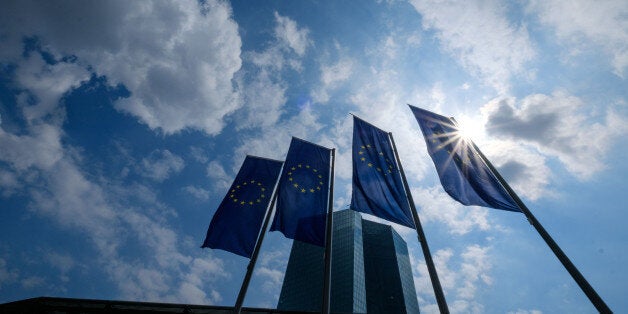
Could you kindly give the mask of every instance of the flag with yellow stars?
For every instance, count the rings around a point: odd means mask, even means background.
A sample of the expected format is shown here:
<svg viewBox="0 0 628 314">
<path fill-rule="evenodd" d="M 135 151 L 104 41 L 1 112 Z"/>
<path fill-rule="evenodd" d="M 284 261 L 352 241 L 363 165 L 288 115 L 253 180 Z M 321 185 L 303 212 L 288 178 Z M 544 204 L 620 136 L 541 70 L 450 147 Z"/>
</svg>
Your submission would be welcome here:
<svg viewBox="0 0 628 314">
<path fill-rule="evenodd" d="M 320 246 L 325 246 L 325 231 L 329 193 L 331 161 L 331 150 L 327 148 L 293 137 L 288 151 L 284 168 L 278 186 L 276 211 L 271 231 L 281 231 L 286 237 Z"/>
<path fill-rule="evenodd" d="M 353 147 L 353 182 L 351 206 L 353 210 L 373 215 L 383 219 L 409 227 L 414 228 L 412 216 L 407 198 L 388 133 L 354 116 Z"/>
<path fill-rule="evenodd" d="M 434 163 L 443 187 L 450 196 L 464 205 L 475 205 L 519 212 L 519 208 L 497 178 L 480 157 L 470 139 L 464 138 L 455 124 L 448 118 L 416 107 L 410 106 L 419 124 L 427 145 L 428 152 Z"/>
<path fill-rule="evenodd" d="M 209 226 L 206 237 L 202 247 L 225 250 L 242 256 L 250 258 L 252 253 L 270 200 L 283 162 L 247 155 L 234 181 L 213 217 Z"/>
</svg>

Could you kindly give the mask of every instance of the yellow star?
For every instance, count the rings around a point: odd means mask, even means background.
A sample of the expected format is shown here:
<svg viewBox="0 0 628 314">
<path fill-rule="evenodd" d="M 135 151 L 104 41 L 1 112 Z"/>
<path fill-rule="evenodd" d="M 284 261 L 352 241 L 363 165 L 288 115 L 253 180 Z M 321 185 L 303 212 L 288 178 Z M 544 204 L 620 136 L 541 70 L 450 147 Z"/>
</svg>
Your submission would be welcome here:
<svg viewBox="0 0 628 314">
<path fill-rule="evenodd" d="M 370 163 L 366 164 L 370 167 L 372 167 L 372 163 Z"/>
<path fill-rule="evenodd" d="M 262 198 L 265 198 L 265 195 L 263 194 L 262 193 L 260 197 Z"/>
<path fill-rule="evenodd" d="M 317 190 L 321 190 L 321 188 L 319 187 L 317 187 Z"/>
<path fill-rule="evenodd" d="M 240 187 L 240 185 L 237 185 L 236 188 L 239 189 Z"/>
<path fill-rule="evenodd" d="M 243 201 L 241 201 L 240 204 L 243 205 L 246 203 Z"/>
<path fill-rule="evenodd" d="M 363 145 L 360 147 L 363 149 L 365 149 L 365 146 Z"/>
<path fill-rule="evenodd" d="M 291 177 L 288 178 L 289 181 L 293 181 L 293 178 Z"/>
<path fill-rule="evenodd" d="M 255 183 L 255 180 L 251 180 L 250 183 Z"/>
<path fill-rule="evenodd" d="M 360 159 L 361 161 L 365 161 L 365 157 L 361 157 Z"/>
<path fill-rule="evenodd" d="M 313 172 L 317 172 L 318 170 L 317 169 L 313 169 Z"/>
<path fill-rule="evenodd" d="M 302 168 L 302 165 L 300 164 L 297 165 L 299 166 L 297 167 Z"/>
<path fill-rule="evenodd" d="M 310 189 L 310 191 L 312 194 L 315 190 L 314 189 Z"/>
<path fill-rule="evenodd" d="M 265 188 L 261 188 L 261 191 L 265 191 Z"/>
<path fill-rule="evenodd" d="M 382 156 L 384 155 L 383 152 L 380 152 L 379 155 Z"/>
<path fill-rule="evenodd" d="M 301 191 L 303 193 L 307 192 L 305 191 L 307 190 L 302 188 Z"/>
<path fill-rule="evenodd" d="M 235 196 L 232 194 L 228 197 L 233 198 Z"/>
<path fill-rule="evenodd" d="M 309 169 L 311 167 L 308 165 L 306 165 L 306 168 Z"/>
<path fill-rule="evenodd" d="M 253 202 L 251 201 L 249 201 L 249 205 L 253 205 Z"/>
<path fill-rule="evenodd" d="M 247 182 L 244 182 L 243 185 L 247 185 Z"/>
<path fill-rule="evenodd" d="M 369 144 L 367 144 L 366 147 L 369 148 L 372 146 Z"/>
<path fill-rule="evenodd" d="M 296 168 L 294 167 L 292 167 L 291 170 L 296 170 Z"/>
<path fill-rule="evenodd" d="M 357 154 L 361 155 L 365 153 L 363 151 L 358 151 L 360 152 Z"/>
<path fill-rule="evenodd" d="M 262 201 L 260 199 L 256 199 L 256 202 L 259 203 Z"/>
<path fill-rule="evenodd" d="M 296 183 L 292 185 L 296 188 L 298 188 L 299 185 Z"/>
</svg>

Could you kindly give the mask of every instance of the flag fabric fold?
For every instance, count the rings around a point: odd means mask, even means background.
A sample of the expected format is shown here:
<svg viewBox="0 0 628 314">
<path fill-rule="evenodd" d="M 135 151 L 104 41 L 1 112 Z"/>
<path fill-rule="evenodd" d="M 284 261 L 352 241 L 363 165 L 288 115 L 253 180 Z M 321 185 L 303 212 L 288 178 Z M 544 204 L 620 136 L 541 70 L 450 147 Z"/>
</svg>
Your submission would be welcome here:
<svg viewBox="0 0 628 314">
<path fill-rule="evenodd" d="M 279 161 L 247 155 L 230 188 L 215 213 L 210 223 L 205 240 L 202 247 L 225 250 L 245 257 L 250 258 L 254 248 L 263 220 L 283 163 Z"/>
<path fill-rule="evenodd" d="M 412 228 L 415 228 L 406 193 L 400 175 L 388 133 L 354 116 L 353 143 L 352 153 L 353 157 L 353 168 L 351 209 L 373 215 L 380 218 Z"/>
<path fill-rule="evenodd" d="M 274 219 L 270 231 L 279 231 L 289 238 L 324 247 L 325 243 L 325 232 L 329 193 L 331 158 L 331 150 L 327 148 L 293 137 L 287 154 L 284 168 L 278 185 L 276 210 Z"/>
<path fill-rule="evenodd" d="M 409 106 L 420 126 L 425 139 L 428 151 L 435 165 L 442 185 L 445 190 L 452 198 L 465 205 L 475 205 L 517 212 L 521 211 L 516 203 L 501 184 L 495 175 L 482 160 L 471 140 L 462 137 L 456 125 L 451 119 L 417 107 Z"/>
</svg>

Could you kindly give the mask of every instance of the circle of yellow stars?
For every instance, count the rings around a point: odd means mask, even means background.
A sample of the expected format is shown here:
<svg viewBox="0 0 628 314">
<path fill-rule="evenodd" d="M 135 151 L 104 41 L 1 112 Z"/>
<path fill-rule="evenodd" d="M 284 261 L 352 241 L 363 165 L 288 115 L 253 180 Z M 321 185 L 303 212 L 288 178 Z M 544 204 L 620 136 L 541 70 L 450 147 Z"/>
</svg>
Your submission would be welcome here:
<svg viewBox="0 0 628 314">
<path fill-rule="evenodd" d="M 298 164 L 290 167 L 287 174 L 289 183 L 300 193 L 313 193 L 321 190 L 324 185 L 323 179 L 323 175 L 316 169 L 306 164 Z M 293 175 L 300 171 L 307 171 L 314 175 L 314 182 L 318 182 L 310 186 L 297 182 L 296 181 Z"/>
<path fill-rule="evenodd" d="M 251 206 L 255 204 L 261 203 L 266 197 L 265 193 L 266 189 L 262 183 L 255 180 L 250 180 L 242 182 L 231 189 L 229 193 L 229 198 L 235 203 L 241 205 L 247 205 Z M 242 195 L 245 189 L 258 189 L 257 197 L 250 197 L 246 198 Z"/>
<path fill-rule="evenodd" d="M 371 161 L 367 161 L 367 159 L 365 156 L 367 150 L 375 149 L 369 144 L 361 146 L 359 152 L 358 150 L 359 160 L 364 163 L 368 166 L 368 167 L 373 168 L 378 172 L 383 174 L 385 176 L 392 173 L 394 169 L 394 167 L 391 161 L 387 158 L 385 158 L 386 165 L 387 165 L 386 169 L 382 169 L 381 167 L 376 167 Z M 376 153 L 381 157 L 379 158 L 384 158 L 384 153 L 380 151 Z"/>
</svg>

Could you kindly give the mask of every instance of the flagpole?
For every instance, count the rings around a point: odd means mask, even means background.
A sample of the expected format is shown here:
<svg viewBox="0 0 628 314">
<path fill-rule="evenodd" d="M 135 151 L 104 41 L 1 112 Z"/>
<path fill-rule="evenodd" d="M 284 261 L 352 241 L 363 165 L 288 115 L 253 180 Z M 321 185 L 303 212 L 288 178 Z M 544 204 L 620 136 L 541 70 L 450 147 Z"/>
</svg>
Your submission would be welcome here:
<svg viewBox="0 0 628 314">
<path fill-rule="evenodd" d="M 534 227 L 570 274 L 582 290 L 600 313 L 613 313 L 603 300 L 571 261 L 531 212 L 496 169 L 472 140 L 467 139 L 473 146 L 482 160 L 495 176 L 511 197 L 515 201 L 530 223 Z M 457 123 L 452 116 L 451 120 L 457 125 Z"/>
<path fill-rule="evenodd" d="M 446 301 L 430 251 L 424 232 L 422 228 L 418 214 L 411 193 L 396 147 L 392 134 L 389 131 L 388 135 L 391 141 L 396 160 L 401 174 L 405 190 L 412 213 L 416 229 L 419 242 L 420 242 L 434 291 L 436 299 L 440 312 L 444 314 L 449 312 L 449 310 Z"/>
<path fill-rule="evenodd" d="M 247 268 L 247 271 L 241 287 L 234 307 L 234 311 L 236 314 L 240 314 L 242 309 L 243 303 L 254 269 L 259 253 L 269 222 L 273 212 L 273 208 L 277 198 L 277 194 L 276 184 L 270 205 L 267 209 L 266 216 L 262 226 L 261 231 L 255 246 Z"/>
<path fill-rule="evenodd" d="M 328 314 L 330 313 L 331 271 L 332 250 L 333 224 L 333 198 L 334 178 L 335 156 L 335 148 L 332 148 L 331 153 L 331 164 L 329 186 L 328 209 L 327 211 L 326 228 L 325 263 L 324 270 L 323 298 L 322 309 L 321 313 Z"/>
</svg>

